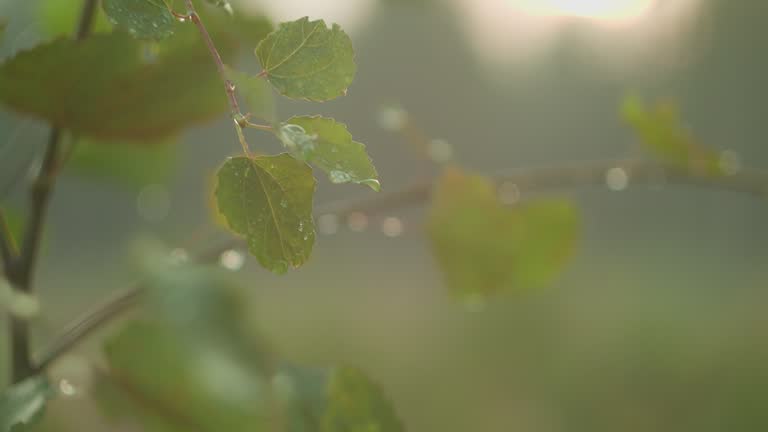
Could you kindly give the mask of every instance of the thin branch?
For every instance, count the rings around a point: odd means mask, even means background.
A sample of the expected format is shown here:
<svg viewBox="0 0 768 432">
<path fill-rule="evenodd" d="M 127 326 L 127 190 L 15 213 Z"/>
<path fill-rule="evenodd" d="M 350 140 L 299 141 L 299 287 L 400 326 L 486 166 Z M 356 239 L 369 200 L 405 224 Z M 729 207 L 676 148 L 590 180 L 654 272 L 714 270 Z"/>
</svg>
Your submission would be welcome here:
<svg viewBox="0 0 768 432">
<path fill-rule="evenodd" d="M 235 125 L 239 142 L 245 154 L 250 156 L 250 150 L 242 130 L 248 122 L 246 116 L 242 114 L 237 99 L 235 89 L 235 84 L 228 78 L 223 61 L 210 35 L 195 8 L 192 0 L 184 0 L 187 11 L 187 15 L 179 18 L 188 19 L 194 23 L 202 37 L 209 51 L 223 83 L 230 107 L 231 112 Z"/>
<path fill-rule="evenodd" d="M 639 160 L 611 160 L 604 161 L 573 163 L 515 170 L 490 177 L 497 184 L 515 184 L 522 194 L 557 188 L 606 187 L 606 176 L 611 169 L 622 169 L 626 175 L 628 188 L 637 185 L 658 185 L 677 184 L 752 195 L 758 198 L 768 198 L 768 172 L 759 170 L 743 170 L 730 176 L 709 176 L 696 171 L 666 166 L 654 162 Z M 48 349 L 41 354 L 36 369 L 42 370 L 71 349 L 94 331 L 106 324 L 135 305 L 145 290 L 144 284 L 140 283 L 114 297 L 76 321 L 59 336 Z M 347 200 L 327 203 L 316 208 L 316 215 L 332 214 L 342 218 L 358 212 L 370 215 L 378 215 L 425 203 L 430 200 L 435 180 L 415 184 L 402 190 L 380 195 L 375 198 L 352 201 Z M 198 253 L 193 262 L 208 264 L 217 262 L 223 252 L 231 249 L 245 247 L 244 240 L 234 239 Z"/>
<path fill-rule="evenodd" d="M 59 156 L 63 131 L 54 126 L 50 131 L 48 142 L 42 164 L 32 186 L 29 216 L 19 255 L 6 270 L 7 277 L 12 286 L 23 293 L 31 294 L 33 290 L 32 278 L 36 265 L 49 202 L 59 167 Z M 11 317 L 10 330 L 11 335 L 12 383 L 20 382 L 34 373 L 36 369 L 32 362 L 29 322 L 17 317 Z M 79 23 L 75 33 L 75 40 L 81 40 L 88 36 L 92 28 L 98 0 L 83 0 Z"/>
</svg>

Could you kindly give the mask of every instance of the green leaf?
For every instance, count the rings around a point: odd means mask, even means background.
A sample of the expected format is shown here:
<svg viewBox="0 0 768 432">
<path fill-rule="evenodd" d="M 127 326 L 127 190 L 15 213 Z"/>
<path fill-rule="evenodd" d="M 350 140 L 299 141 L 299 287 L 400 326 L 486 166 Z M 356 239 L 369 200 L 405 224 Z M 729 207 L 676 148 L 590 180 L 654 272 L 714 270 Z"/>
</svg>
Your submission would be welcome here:
<svg viewBox="0 0 768 432">
<path fill-rule="evenodd" d="M 351 135 L 344 124 L 337 122 L 333 119 L 319 116 L 311 117 L 303 116 L 290 118 L 281 128 L 278 136 L 292 154 L 307 161 L 325 171 L 333 183 L 345 183 L 349 182 L 366 185 L 378 192 L 381 186 L 378 178 L 378 174 L 362 143 L 353 141 Z"/>
<path fill-rule="evenodd" d="M 227 78 L 234 83 L 237 90 L 245 99 L 248 107 L 248 113 L 254 117 L 262 119 L 271 123 L 276 121 L 275 106 L 271 89 L 267 83 L 262 79 L 233 69 L 225 66 Z"/>
<path fill-rule="evenodd" d="M 161 40 L 171 36 L 174 32 L 175 19 L 163 0 L 103 0 L 103 8 L 108 17 L 114 24 L 126 29 L 132 36 L 141 39 Z"/>
<path fill-rule="evenodd" d="M 35 23 L 43 35 L 48 39 L 55 37 L 72 35 L 77 27 L 82 5 L 80 1 L 42 0 L 36 3 L 36 18 Z M 113 26 L 109 21 L 102 8 L 98 8 L 96 12 L 92 33 L 103 33 L 112 31 Z"/>
<path fill-rule="evenodd" d="M 547 284 L 562 270 L 574 251 L 578 230 L 578 215 L 569 202 L 558 200 L 542 200 L 505 208 L 498 200 L 496 190 L 490 180 L 479 176 L 468 175 L 456 168 L 447 168 L 436 187 L 427 227 L 434 255 L 443 272 L 447 286 L 454 294 L 471 299 L 510 289 L 520 290 Z"/>
<path fill-rule="evenodd" d="M 49 383 L 46 377 L 42 376 L 34 376 L 5 390 L 0 396 L 0 432 L 7 432 L 18 430 L 24 426 L 29 426 L 40 419 L 45 409 L 46 404 L 52 393 Z"/>
<path fill-rule="evenodd" d="M 0 41 L 1 43 L 4 37 L 7 25 L 7 23 L 4 19 L 0 18 Z"/>
<path fill-rule="evenodd" d="M 315 240 L 315 232 L 312 214 L 313 197 L 316 186 L 310 167 L 287 154 L 269 157 L 236 157 L 230 159 L 219 169 L 216 195 L 219 212 L 224 215 L 230 228 L 235 232 L 246 237 L 250 251 L 264 267 L 276 273 L 285 273 L 289 267 L 299 267 L 307 261 Z"/>
<path fill-rule="evenodd" d="M 117 32 L 112 34 L 99 34 L 79 42 L 66 39 L 57 40 L 20 53 L 0 66 L 0 100 L 14 110 L 35 115 L 59 127 L 65 128 L 82 135 L 105 140 L 120 139 L 135 140 L 164 138 L 177 133 L 180 129 L 215 117 L 227 111 L 226 99 L 220 80 L 204 46 L 197 45 L 169 46 L 148 62 L 144 55 L 143 44 L 122 33 Z M 225 46 L 224 52 L 231 50 Z"/>
<path fill-rule="evenodd" d="M 385 398 L 381 389 L 359 370 L 352 368 L 342 368 L 335 371 L 330 381 L 328 390 L 329 396 L 328 408 L 323 417 L 321 432 L 400 432 L 405 430 L 401 422 L 398 418 L 391 403 Z"/>
<path fill-rule="evenodd" d="M 172 138 L 168 140 L 155 142 L 106 141 L 96 141 L 85 138 L 77 141 L 73 152 L 66 165 L 66 173 L 82 177 L 108 180 L 120 185 L 136 188 L 152 184 L 167 182 L 176 160 L 176 139 Z"/>
<path fill-rule="evenodd" d="M 336 23 L 329 30 L 323 20 L 311 21 L 305 17 L 295 21 L 280 24 L 279 28 L 260 43 L 256 49 L 256 54 L 263 68 L 263 72 L 272 84 L 279 92 L 287 97 L 315 101 L 326 101 L 345 94 L 356 73 L 356 66 L 354 62 L 354 53 L 350 39 Z"/>
<path fill-rule="evenodd" d="M 719 153 L 700 144 L 690 131 L 683 123 L 680 117 L 678 107 L 670 102 L 659 102 L 649 108 L 641 99 L 634 96 L 630 96 L 625 99 L 622 108 L 622 118 L 635 130 L 643 145 L 661 162 L 685 169 L 698 171 L 708 175 L 719 175 L 724 174 Z"/>
</svg>

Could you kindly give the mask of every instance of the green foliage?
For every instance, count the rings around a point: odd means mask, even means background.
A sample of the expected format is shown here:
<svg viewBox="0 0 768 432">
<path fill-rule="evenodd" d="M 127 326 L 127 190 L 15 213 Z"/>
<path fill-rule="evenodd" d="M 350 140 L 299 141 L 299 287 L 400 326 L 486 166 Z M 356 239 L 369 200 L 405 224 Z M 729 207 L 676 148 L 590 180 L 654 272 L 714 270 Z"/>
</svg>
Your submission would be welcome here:
<svg viewBox="0 0 768 432">
<path fill-rule="evenodd" d="M 284 144 L 292 154 L 311 163 L 327 173 L 332 183 L 346 183 L 351 182 L 366 185 L 376 191 L 380 191 L 380 184 L 376 170 L 366 152 L 364 145 L 353 140 L 345 125 L 332 119 L 319 116 L 312 117 L 303 116 L 290 118 L 281 128 L 279 136 Z M 298 126 L 298 130 L 290 126 Z"/>
<path fill-rule="evenodd" d="M 649 108 L 640 98 L 631 96 L 625 99 L 622 108 L 622 117 L 635 131 L 646 148 L 663 163 L 689 170 L 695 170 L 710 175 L 723 175 L 719 153 L 700 144 L 682 122 L 677 106 L 670 102 L 659 102 Z"/>
<path fill-rule="evenodd" d="M 1 43 L 4 37 L 7 25 L 7 23 L 4 19 L 0 18 L 0 41 Z"/>
<path fill-rule="evenodd" d="M 161 40 L 170 37 L 174 31 L 175 20 L 168 7 L 163 0 L 102 0 L 103 9 L 112 23 L 127 30 L 132 36 L 141 39 Z"/>
<path fill-rule="evenodd" d="M 109 141 L 95 141 L 87 139 L 81 139 L 74 143 L 75 147 L 66 166 L 67 173 L 83 177 L 109 180 L 121 185 L 131 187 L 141 187 L 149 184 L 166 182 L 174 166 L 177 157 L 175 137 L 155 142 Z"/>
<path fill-rule="evenodd" d="M 226 111 L 226 100 L 222 94 L 220 81 L 205 49 L 200 46 L 163 50 L 149 62 L 144 57 L 143 44 L 121 33 L 95 35 L 82 42 L 60 39 L 21 53 L 0 66 L 0 100 L 14 110 L 35 115 L 53 124 L 90 137 L 108 140 L 118 139 L 161 139 L 177 133 L 180 129 L 217 116 Z"/>
<path fill-rule="evenodd" d="M 232 284 L 221 274 L 205 268 L 185 267 L 159 267 L 155 258 L 149 289 L 149 320 L 130 323 L 104 345 L 110 370 L 98 378 L 97 399 L 112 416 L 138 419 L 148 432 L 202 431 L 257 431 L 284 430 L 290 432 L 338 432 L 364 429 L 330 429 L 325 425 L 329 419 L 346 421 L 342 425 L 381 425 L 396 424 L 393 410 L 379 393 L 378 387 L 359 372 L 333 373 L 289 364 L 276 358 L 262 338 L 249 324 L 252 313 L 245 290 Z M 392 428 L 379 428 L 383 432 L 401 430 Z M 356 397 L 357 403 L 350 403 L 349 397 Z"/>
<path fill-rule="evenodd" d="M 30 425 L 39 420 L 45 408 L 47 401 L 52 393 L 49 383 L 45 376 L 34 376 L 6 389 L 0 396 L 0 432 L 8 432 L 12 431 L 19 432 L 23 430 L 27 430 Z"/>
<path fill-rule="evenodd" d="M 457 295 L 464 297 L 485 296 L 504 290 L 519 290 L 543 285 L 553 279 L 562 269 L 572 254 L 577 238 L 578 219 L 575 209 L 566 201 L 538 201 L 505 208 L 499 200 L 493 184 L 487 178 L 466 174 L 454 167 L 448 167 L 437 184 L 427 227 L 434 254 L 442 270 L 449 289 Z"/>
<path fill-rule="evenodd" d="M 291 267 L 298 267 L 305 263 L 311 252 L 315 239 L 315 232 L 312 210 L 316 182 L 308 165 L 285 154 L 269 157 L 237 157 L 229 159 L 218 172 L 218 184 L 215 192 L 219 211 L 224 215 L 230 228 L 237 233 L 246 237 L 250 251 L 265 268 L 277 273 L 284 273 Z"/>
<path fill-rule="evenodd" d="M 335 371 L 329 383 L 330 403 L 323 419 L 322 432 L 401 432 L 405 430 L 391 404 L 383 395 L 381 389 L 359 370 L 352 368 L 342 368 Z"/>
<path fill-rule="evenodd" d="M 275 104 L 270 87 L 264 80 L 258 77 L 249 75 L 226 66 L 226 74 L 229 80 L 233 82 L 237 90 L 243 95 L 249 109 L 248 113 L 252 116 L 272 123 L 276 121 Z"/>
<path fill-rule="evenodd" d="M 345 94 L 355 75 L 356 69 L 351 41 L 338 25 L 334 24 L 330 30 L 322 20 L 310 21 L 306 17 L 299 20 L 280 24 L 279 28 L 260 43 L 256 49 L 256 54 L 260 61 L 265 75 L 280 93 L 288 97 L 316 101 L 327 101 Z"/>
</svg>

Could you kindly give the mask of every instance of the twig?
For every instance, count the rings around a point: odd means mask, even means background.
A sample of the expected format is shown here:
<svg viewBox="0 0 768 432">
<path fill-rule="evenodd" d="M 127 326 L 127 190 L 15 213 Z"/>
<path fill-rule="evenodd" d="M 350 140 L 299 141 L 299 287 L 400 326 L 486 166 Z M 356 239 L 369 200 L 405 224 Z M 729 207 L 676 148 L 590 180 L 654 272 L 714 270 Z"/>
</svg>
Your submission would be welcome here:
<svg viewBox="0 0 768 432">
<path fill-rule="evenodd" d="M 243 150 L 246 155 L 250 155 L 250 151 L 246 140 L 242 130 L 248 122 L 246 116 L 242 114 L 237 100 L 234 83 L 228 78 L 223 61 L 210 35 L 201 19 L 196 11 L 192 0 L 184 0 L 187 11 L 187 15 L 183 18 L 187 18 L 195 24 L 209 51 L 219 74 L 222 79 L 237 133 L 238 139 Z"/>
<path fill-rule="evenodd" d="M 498 184 L 513 183 L 524 193 L 550 189 L 606 186 L 606 176 L 609 170 L 622 169 L 626 173 L 629 187 L 636 185 L 651 185 L 676 184 L 722 190 L 751 195 L 759 198 L 768 197 L 768 172 L 757 170 L 743 170 L 730 176 L 710 176 L 694 171 L 662 165 L 654 162 L 639 160 L 612 160 L 605 161 L 574 163 L 516 170 L 490 177 Z M 63 332 L 46 351 L 41 354 L 36 369 L 42 370 L 94 331 L 130 308 L 139 300 L 145 289 L 144 284 L 140 283 L 114 297 L 81 318 Z M 357 212 L 369 214 L 380 214 L 428 202 L 434 187 L 434 180 L 415 184 L 404 189 L 364 200 L 331 202 L 316 208 L 316 214 L 332 214 L 342 218 Z M 235 248 L 245 247 L 243 240 L 235 239 L 200 252 L 193 261 L 202 264 L 215 263 L 223 252 Z"/>
<path fill-rule="evenodd" d="M 40 240 L 44 229 L 44 224 L 50 199 L 58 169 L 58 163 L 61 140 L 63 131 L 56 127 L 52 127 L 50 132 L 46 150 L 40 170 L 32 185 L 29 217 L 19 257 L 14 259 L 6 270 L 7 277 L 13 287 L 24 293 L 31 294 L 33 290 L 32 278 L 39 253 Z M 36 369 L 32 364 L 29 322 L 17 317 L 11 317 L 10 330 L 11 334 L 12 382 L 17 383 L 32 375 Z M 84 0 L 77 29 L 75 33 L 75 40 L 82 40 L 90 34 L 97 5 L 97 0 Z"/>
</svg>

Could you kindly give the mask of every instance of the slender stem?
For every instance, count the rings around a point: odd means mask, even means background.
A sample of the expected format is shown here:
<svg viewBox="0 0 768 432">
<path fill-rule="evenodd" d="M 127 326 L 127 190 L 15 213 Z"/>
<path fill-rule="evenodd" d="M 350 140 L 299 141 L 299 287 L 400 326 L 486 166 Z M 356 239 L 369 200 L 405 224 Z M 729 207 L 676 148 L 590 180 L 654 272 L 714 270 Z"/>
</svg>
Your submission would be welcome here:
<svg viewBox="0 0 768 432">
<path fill-rule="evenodd" d="M 250 151 L 246 140 L 242 130 L 248 122 L 246 117 L 242 114 L 237 100 L 234 83 L 228 78 L 223 61 L 210 35 L 195 8 L 192 0 L 184 0 L 187 11 L 187 18 L 191 20 L 198 29 L 209 51 L 223 83 L 228 100 L 240 144 L 245 154 L 250 156 Z"/>
<path fill-rule="evenodd" d="M 263 131 L 272 132 L 274 132 L 274 128 L 270 125 L 266 125 L 256 124 L 246 120 L 245 121 L 244 123 L 245 127 Z"/>
<path fill-rule="evenodd" d="M 63 133 L 61 129 L 53 127 L 50 132 L 45 154 L 39 171 L 32 185 L 29 216 L 19 255 L 6 270 L 7 277 L 13 288 L 30 295 L 34 288 L 32 278 L 37 261 L 49 202 L 59 167 L 61 140 Z M 36 371 L 31 358 L 30 326 L 28 322 L 12 315 L 10 324 L 11 342 L 11 382 L 18 383 L 31 375 Z M 75 40 L 82 40 L 90 34 L 93 24 L 98 0 L 84 0 L 77 29 L 75 33 Z"/>
</svg>

